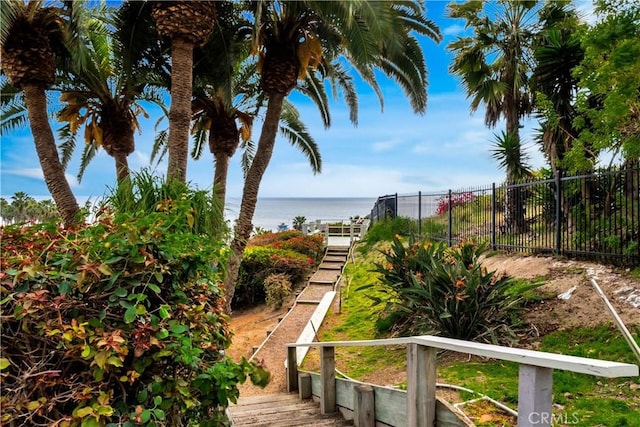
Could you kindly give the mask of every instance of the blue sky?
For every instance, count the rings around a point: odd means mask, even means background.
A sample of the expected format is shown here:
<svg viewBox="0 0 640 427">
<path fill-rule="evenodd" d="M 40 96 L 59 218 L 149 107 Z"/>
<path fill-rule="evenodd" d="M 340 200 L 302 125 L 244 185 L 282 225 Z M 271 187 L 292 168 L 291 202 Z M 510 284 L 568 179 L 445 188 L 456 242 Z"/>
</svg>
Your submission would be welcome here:
<svg viewBox="0 0 640 427">
<path fill-rule="evenodd" d="M 468 100 L 456 77 L 447 72 L 452 59 L 445 47 L 463 31 L 462 22 L 445 17 L 447 1 L 427 1 L 427 16 L 438 24 L 445 38 L 439 45 L 426 38 L 422 39 L 429 71 L 428 106 L 424 116 L 414 115 L 400 88 L 384 77 L 380 78 L 385 104 L 383 113 L 375 95 L 367 85 L 359 86 L 359 125 L 354 128 L 348 119 L 348 110 L 340 98 L 331 104 L 332 127 L 325 131 L 316 108 L 293 92 L 290 98 L 300 110 L 302 119 L 319 145 L 323 162 L 322 174 L 313 175 L 306 159 L 285 140 L 278 138 L 271 162 L 265 174 L 260 188 L 259 197 L 373 197 L 395 193 L 403 194 L 454 189 L 501 182 L 505 176 L 491 156 L 493 135 L 501 130 L 500 124 L 495 130 L 484 127 L 482 108 L 470 115 Z M 0 146 L 1 161 L 0 194 L 6 198 L 20 190 L 38 198 L 49 198 L 29 131 L 25 130 L 3 135 Z M 99 198 L 115 185 L 115 168 L 112 159 L 102 151 L 89 166 L 81 183 L 77 183 L 78 158 L 73 159 L 67 172 L 69 182 L 78 199 Z M 148 167 L 154 131 L 155 117 L 141 122 L 143 132 L 136 135 L 136 150 L 128 159 L 133 170 Z M 210 188 L 213 174 L 213 159 L 206 149 L 200 161 L 189 160 L 188 180 L 202 189 Z M 228 180 L 228 197 L 241 197 L 243 182 L 239 155 L 232 157 Z M 528 122 L 522 133 L 533 168 L 544 166 L 544 159 L 530 137 L 534 123 Z M 165 162 L 156 167 L 158 174 L 163 174 L 167 168 Z M 254 129 L 254 140 L 259 139 L 259 124 Z M 587 11 L 589 3 L 583 2 L 579 6 Z"/>
</svg>

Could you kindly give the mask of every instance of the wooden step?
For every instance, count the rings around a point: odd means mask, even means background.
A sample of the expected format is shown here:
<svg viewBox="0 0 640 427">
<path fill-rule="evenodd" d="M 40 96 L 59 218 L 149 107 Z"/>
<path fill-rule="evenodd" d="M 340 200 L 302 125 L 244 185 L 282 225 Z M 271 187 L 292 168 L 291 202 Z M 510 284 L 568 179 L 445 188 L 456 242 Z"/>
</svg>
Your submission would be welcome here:
<svg viewBox="0 0 640 427">
<path fill-rule="evenodd" d="M 339 264 L 333 264 L 335 265 L 327 264 L 322 264 L 319 266 L 319 270 L 342 270 L 343 266 Z"/>
<path fill-rule="evenodd" d="M 345 426 L 353 424 L 344 420 L 338 415 L 324 416 L 319 413 L 319 404 L 311 400 L 299 400 L 297 394 L 278 393 L 270 395 L 264 395 L 239 399 L 237 404 L 230 406 L 228 411 L 233 425 L 239 427 L 250 426 L 273 427 L 306 426 Z"/>
<path fill-rule="evenodd" d="M 336 280 L 311 280 L 310 278 L 309 283 L 309 285 L 326 286 L 330 285 L 332 286 L 335 284 Z"/>
</svg>

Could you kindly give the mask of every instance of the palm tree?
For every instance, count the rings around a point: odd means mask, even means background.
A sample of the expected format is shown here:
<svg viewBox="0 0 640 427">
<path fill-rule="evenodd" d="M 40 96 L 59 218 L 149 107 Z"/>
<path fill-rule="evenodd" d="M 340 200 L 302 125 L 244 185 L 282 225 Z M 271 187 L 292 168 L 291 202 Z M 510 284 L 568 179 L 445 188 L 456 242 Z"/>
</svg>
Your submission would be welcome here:
<svg viewBox="0 0 640 427">
<path fill-rule="evenodd" d="M 578 90 L 578 79 L 574 75 L 574 70 L 582 61 L 584 54 L 577 32 L 579 22 L 576 11 L 561 3 L 551 2 L 544 6 L 541 12 L 542 31 L 535 44 L 534 56 L 536 64 L 532 76 L 533 89 L 536 93 L 536 108 L 542 121 L 538 139 L 553 171 L 554 177 L 558 174 L 564 158 L 579 134 L 573 123 L 578 114 L 575 103 Z"/>
<path fill-rule="evenodd" d="M 171 104 L 169 114 L 169 137 L 168 141 L 169 161 L 167 174 L 168 178 L 186 182 L 189 131 L 191 119 L 191 107 L 193 70 L 193 53 L 194 47 L 204 45 L 208 40 L 213 30 L 216 17 L 216 1 L 153 1 L 151 9 L 151 14 L 155 22 L 158 33 L 163 37 L 171 40 Z"/>
<path fill-rule="evenodd" d="M 421 2 L 322 2 L 304 1 L 288 2 L 271 0 L 251 3 L 254 20 L 253 49 L 259 56 L 259 67 L 261 71 L 261 87 L 268 99 L 267 108 L 255 156 L 246 175 L 241 204 L 225 279 L 227 306 L 228 312 L 233 297 L 241 259 L 252 229 L 252 220 L 255 210 L 260 183 L 272 155 L 285 98 L 306 76 L 321 82 L 323 76 L 313 71 L 334 63 L 334 59 L 341 57 L 347 60 L 366 82 L 381 96 L 374 69 L 378 69 L 398 82 L 409 99 L 414 112 L 423 113 L 426 107 L 426 68 L 423 53 L 412 31 L 440 40 L 440 35 L 436 26 L 424 17 L 424 8 Z M 358 102 L 352 95 L 348 102 Z"/>
<path fill-rule="evenodd" d="M 456 55 L 449 70 L 460 77 L 468 95 L 471 99 L 471 112 L 475 111 L 481 104 L 485 104 L 485 124 L 493 128 L 501 118 L 505 119 L 507 136 L 514 149 L 521 150 L 519 130 L 521 126 L 520 120 L 532 112 L 532 96 L 529 86 L 529 75 L 531 71 L 532 57 L 531 47 L 536 31 L 537 18 L 535 18 L 537 1 L 508 1 L 504 0 L 496 3 L 470 1 L 463 3 L 452 3 L 448 5 L 450 17 L 465 19 L 467 28 L 473 28 L 473 36 L 459 37 L 447 47 Z M 508 195 L 515 192 L 508 192 L 507 203 L 507 227 L 517 232 L 525 232 L 527 228 L 523 204 L 516 193 L 513 198 Z M 507 184 L 513 184 L 518 177 L 507 175 Z M 507 168 L 507 172 L 516 168 Z"/>
<path fill-rule="evenodd" d="M 127 158 L 135 149 L 134 132 L 141 129 L 137 118 L 141 115 L 148 117 L 140 101 L 152 102 L 164 108 L 162 97 L 151 84 L 155 82 L 160 84 L 160 78 L 156 70 L 157 64 L 151 63 L 123 39 L 123 32 L 112 30 L 122 28 L 121 18 L 104 6 L 96 6 L 89 10 L 81 3 L 74 6 L 77 27 L 82 27 L 81 36 L 67 39 L 67 45 L 72 54 L 66 65 L 67 71 L 59 88 L 62 92 L 61 100 L 64 105 L 58 114 L 58 120 L 68 123 L 61 131 L 65 141 L 63 145 L 63 164 L 68 161 L 75 146 L 75 135 L 84 126 L 85 145 L 77 179 L 81 179 L 88 164 L 101 146 L 115 161 L 117 179 L 120 184 L 129 179 L 129 167 Z"/>
<path fill-rule="evenodd" d="M 54 83 L 56 68 L 54 46 L 60 39 L 62 28 L 62 20 L 56 9 L 44 6 L 42 1 L 9 0 L 4 2 L 0 10 L 1 21 L 0 42 L 2 54 L 2 68 L 12 85 L 22 90 L 37 153 L 42 169 L 46 184 L 53 198 L 65 224 L 73 224 L 80 209 L 65 176 L 64 169 L 59 157 L 53 133 L 48 120 L 46 90 Z"/>
<path fill-rule="evenodd" d="M 247 41 L 249 24 L 233 4 L 221 2 L 217 4 L 218 23 L 207 44 L 201 48 L 196 48 L 194 52 L 194 97 L 192 104 L 194 145 L 191 157 L 199 160 L 208 136 L 208 145 L 214 159 L 214 172 L 213 189 L 219 204 L 224 210 L 229 161 L 239 147 L 243 147 L 242 164 L 245 174 L 252 161 L 255 147 L 251 138 L 254 119 L 259 118 L 265 104 L 265 98 L 259 87 L 260 80 L 255 61 L 250 59 Z M 282 136 L 299 149 L 308 159 L 313 172 L 318 174 L 321 170 L 321 157 L 317 145 L 300 119 L 299 113 L 291 103 L 285 101 L 279 129 Z M 321 111 L 327 111 L 327 98 L 322 85 L 306 92 L 321 105 Z M 167 144 L 165 132 L 160 132 L 153 150 L 153 157 Z M 349 81 L 343 85 L 353 91 Z"/>
<path fill-rule="evenodd" d="M 15 219 L 15 211 L 11 203 L 10 203 L 4 198 L 0 197 L 0 225 L 4 226 L 13 223 Z"/>
<path fill-rule="evenodd" d="M 31 196 L 29 196 L 24 192 L 16 192 L 12 197 L 11 195 L 12 200 L 11 204 L 14 210 L 15 220 L 18 223 L 27 221 L 30 217 L 29 208 L 35 201 Z"/>
</svg>

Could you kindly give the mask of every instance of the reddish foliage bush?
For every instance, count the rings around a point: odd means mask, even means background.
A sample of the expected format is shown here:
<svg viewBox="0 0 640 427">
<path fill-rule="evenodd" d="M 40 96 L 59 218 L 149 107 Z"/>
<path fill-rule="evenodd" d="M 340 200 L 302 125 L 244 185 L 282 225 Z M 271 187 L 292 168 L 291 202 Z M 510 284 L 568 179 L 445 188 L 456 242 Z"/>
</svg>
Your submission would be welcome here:
<svg viewBox="0 0 640 427">
<path fill-rule="evenodd" d="M 448 212 L 450 208 L 452 209 L 457 206 L 461 206 L 474 201 L 478 197 L 472 192 L 466 192 L 462 193 L 452 193 L 451 199 L 451 203 L 449 203 L 449 196 L 444 196 L 438 199 L 438 205 L 435 214 L 439 216 Z"/>
</svg>

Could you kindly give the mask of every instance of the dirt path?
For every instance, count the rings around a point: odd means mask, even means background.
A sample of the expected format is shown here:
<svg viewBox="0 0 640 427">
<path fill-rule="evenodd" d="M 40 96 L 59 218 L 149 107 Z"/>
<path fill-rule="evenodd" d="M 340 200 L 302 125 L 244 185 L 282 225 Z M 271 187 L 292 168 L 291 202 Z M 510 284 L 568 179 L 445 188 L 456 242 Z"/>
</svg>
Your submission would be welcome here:
<svg viewBox="0 0 640 427">
<path fill-rule="evenodd" d="M 328 262 L 322 262 L 317 270 L 312 275 L 304 288 L 298 290 L 297 295 L 292 297 L 278 310 L 272 310 L 263 305 L 252 309 L 232 314 L 231 328 L 234 333 L 231 346 L 226 352 L 237 361 L 242 357 L 252 358 L 264 366 L 271 374 L 270 382 L 264 389 L 254 386 L 248 382 L 240 386 L 240 392 L 242 397 L 277 393 L 286 391 L 285 361 L 287 357 L 287 351 L 286 344 L 296 342 L 326 292 L 333 290 L 333 283 L 339 280 L 344 262 L 334 262 L 333 258 Z"/>
</svg>

